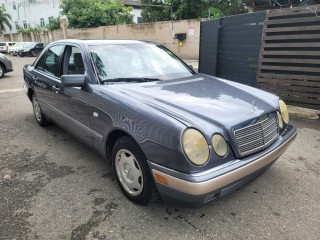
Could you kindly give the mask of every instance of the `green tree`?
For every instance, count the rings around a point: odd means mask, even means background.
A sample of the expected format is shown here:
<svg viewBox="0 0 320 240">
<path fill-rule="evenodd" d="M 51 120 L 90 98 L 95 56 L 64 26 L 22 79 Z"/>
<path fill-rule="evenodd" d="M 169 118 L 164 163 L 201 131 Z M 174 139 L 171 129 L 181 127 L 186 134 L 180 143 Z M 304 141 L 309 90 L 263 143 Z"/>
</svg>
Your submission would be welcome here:
<svg viewBox="0 0 320 240">
<path fill-rule="evenodd" d="M 106 25 L 125 24 L 133 23 L 133 15 L 129 13 L 132 9 L 132 7 L 125 7 L 122 3 L 118 2 L 114 2 L 109 0 L 105 2 L 102 2 L 98 0 L 62 0 L 60 7 L 62 9 L 61 14 L 67 16 L 69 24 L 69 27 L 80 28 L 86 28 L 102 26 Z"/>
<path fill-rule="evenodd" d="M 10 22 L 12 21 L 12 18 L 10 14 L 6 13 L 6 10 L 2 7 L 0 7 L 0 32 L 3 33 L 5 31 L 6 27 L 10 29 L 11 31 L 12 27 L 12 26 Z"/>
<path fill-rule="evenodd" d="M 112 2 L 108 1 L 110 2 L 106 2 L 104 10 L 108 18 L 109 25 L 124 24 L 129 24 L 133 23 L 133 15 L 129 12 L 133 10 L 133 8 L 131 7 L 126 7 L 120 2 Z"/>
<path fill-rule="evenodd" d="M 51 17 L 49 19 L 49 23 L 44 27 L 49 30 L 53 30 L 60 29 L 60 17 L 55 17 L 57 18 Z"/>
<path fill-rule="evenodd" d="M 142 10 L 141 15 L 143 19 L 144 22 L 149 22 L 164 21 L 171 20 L 171 7 L 169 6 L 170 2 L 171 1 L 165 0 L 164 1 L 158 0 L 141 0 L 141 3 L 146 5 L 142 5 Z M 151 5 L 156 5 L 154 6 L 149 6 Z"/>
<path fill-rule="evenodd" d="M 142 7 L 142 15 L 144 22 L 149 22 L 171 20 L 171 10 L 169 6 L 172 6 L 173 18 L 176 20 L 184 19 L 203 18 L 212 18 L 212 19 L 221 17 L 226 16 L 239 14 L 246 12 L 242 4 L 241 5 L 241 0 L 163 0 L 141 0 L 142 4 L 147 4 Z M 147 6 L 148 4 L 152 5 L 159 5 L 159 7 Z"/>
</svg>

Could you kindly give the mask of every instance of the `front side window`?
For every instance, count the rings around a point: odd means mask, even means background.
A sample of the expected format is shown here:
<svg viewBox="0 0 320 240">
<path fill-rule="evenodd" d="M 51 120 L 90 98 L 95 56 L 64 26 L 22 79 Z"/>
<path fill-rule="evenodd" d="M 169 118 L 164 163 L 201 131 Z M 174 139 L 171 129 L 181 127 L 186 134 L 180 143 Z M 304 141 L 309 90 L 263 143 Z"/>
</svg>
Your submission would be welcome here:
<svg viewBox="0 0 320 240">
<path fill-rule="evenodd" d="M 54 76 L 58 77 L 58 67 L 60 62 L 61 54 L 61 53 L 63 49 L 63 45 L 56 45 L 58 46 L 54 46 L 48 49 L 47 54 L 46 52 L 45 57 L 43 60 L 43 68 L 42 68 L 44 72 L 52 76 Z M 41 58 L 38 63 L 39 63 L 39 67 L 41 68 L 41 62 L 42 58 Z"/>
<path fill-rule="evenodd" d="M 83 74 L 85 73 L 85 69 L 83 59 L 81 52 L 79 48 L 74 46 L 67 46 L 66 49 L 64 69 L 64 74 L 73 75 L 78 75 Z"/>
<path fill-rule="evenodd" d="M 105 44 L 107 45 L 93 46 L 90 47 L 91 57 L 98 75 L 100 82 L 106 82 L 121 78 L 150 78 L 162 80 L 167 80 L 192 76 L 193 72 L 180 60 L 172 53 L 167 49 L 161 45 L 147 44 Z"/>
</svg>

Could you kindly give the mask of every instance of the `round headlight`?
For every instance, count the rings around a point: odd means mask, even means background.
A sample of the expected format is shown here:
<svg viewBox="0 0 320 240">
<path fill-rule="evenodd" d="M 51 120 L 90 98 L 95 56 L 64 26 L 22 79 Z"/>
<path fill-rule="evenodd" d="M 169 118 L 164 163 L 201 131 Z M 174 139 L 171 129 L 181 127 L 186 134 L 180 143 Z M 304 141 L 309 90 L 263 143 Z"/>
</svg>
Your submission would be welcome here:
<svg viewBox="0 0 320 240">
<path fill-rule="evenodd" d="M 227 144 L 225 140 L 221 135 L 217 134 L 216 134 L 212 136 L 211 143 L 213 148 L 215 152 L 218 156 L 223 157 L 227 154 L 227 150 L 228 150 Z"/>
<path fill-rule="evenodd" d="M 287 125 L 289 122 L 289 115 L 287 107 L 284 101 L 280 100 L 279 101 L 279 106 L 281 114 L 283 120 Z"/>
<path fill-rule="evenodd" d="M 279 128 L 283 128 L 283 122 L 281 114 L 277 111 L 278 123 Z"/>
<path fill-rule="evenodd" d="M 197 165 L 201 165 L 205 164 L 208 160 L 209 156 L 209 148 L 205 138 L 204 137 L 200 132 L 194 129 L 188 129 L 183 133 L 182 140 L 182 144 L 184 151 L 186 155 L 189 159 L 192 162 Z"/>
</svg>

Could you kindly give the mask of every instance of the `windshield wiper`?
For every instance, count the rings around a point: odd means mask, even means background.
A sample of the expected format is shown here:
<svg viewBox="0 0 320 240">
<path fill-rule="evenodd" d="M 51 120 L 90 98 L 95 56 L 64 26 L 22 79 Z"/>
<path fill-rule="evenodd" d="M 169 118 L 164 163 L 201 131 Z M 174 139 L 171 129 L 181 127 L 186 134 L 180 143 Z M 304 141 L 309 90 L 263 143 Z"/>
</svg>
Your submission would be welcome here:
<svg viewBox="0 0 320 240">
<path fill-rule="evenodd" d="M 146 82 L 161 81 L 161 79 L 153 78 L 146 78 L 140 77 L 142 78 L 118 78 L 102 80 L 99 82 L 103 83 L 107 83 L 120 82 L 134 82 L 132 83 L 136 82 L 139 83 Z"/>
</svg>

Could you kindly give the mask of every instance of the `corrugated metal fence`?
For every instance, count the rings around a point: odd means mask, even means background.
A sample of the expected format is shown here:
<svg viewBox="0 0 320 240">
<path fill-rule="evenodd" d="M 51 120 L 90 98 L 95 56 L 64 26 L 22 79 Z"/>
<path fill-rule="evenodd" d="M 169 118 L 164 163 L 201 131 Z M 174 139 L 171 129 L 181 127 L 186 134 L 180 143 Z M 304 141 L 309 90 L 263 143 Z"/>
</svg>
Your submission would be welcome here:
<svg viewBox="0 0 320 240">
<path fill-rule="evenodd" d="M 259 13 L 245 14 L 222 18 L 214 21 L 202 22 L 200 29 L 200 42 L 199 65 L 199 72 L 224 78 L 256 87 L 256 78 L 263 26 L 263 24 L 266 14 L 265 12 L 257 12 Z"/>
<path fill-rule="evenodd" d="M 320 11 L 320 5 L 253 13 L 222 18 L 214 21 L 205 22 L 201 23 L 199 72 L 224 78 L 276 93 L 291 104 L 320 110 Z"/>
</svg>

